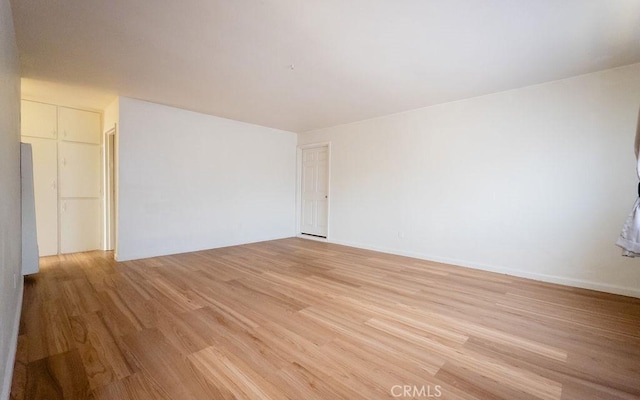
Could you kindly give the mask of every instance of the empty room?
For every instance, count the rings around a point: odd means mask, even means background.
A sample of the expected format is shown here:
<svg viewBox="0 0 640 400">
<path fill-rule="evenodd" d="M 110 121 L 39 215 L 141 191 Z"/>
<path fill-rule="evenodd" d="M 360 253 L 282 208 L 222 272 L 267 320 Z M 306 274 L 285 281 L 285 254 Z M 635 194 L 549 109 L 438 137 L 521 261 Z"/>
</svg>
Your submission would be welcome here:
<svg viewBox="0 0 640 400">
<path fill-rule="evenodd" d="M 204 1 L 0 0 L 0 400 L 113 399 L 203 400 L 208 399 L 516 399 L 541 400 L 640 399 L 640 0 L 210 0 Z"/>
</svg>

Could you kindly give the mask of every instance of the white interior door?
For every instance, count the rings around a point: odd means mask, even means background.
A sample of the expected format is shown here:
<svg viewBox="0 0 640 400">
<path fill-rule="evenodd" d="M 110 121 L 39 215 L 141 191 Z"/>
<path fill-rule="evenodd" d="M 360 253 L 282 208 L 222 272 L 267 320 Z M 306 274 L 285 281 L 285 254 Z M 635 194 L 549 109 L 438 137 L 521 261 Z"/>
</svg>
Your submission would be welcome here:
<svg viewBox="0 0 640 400">
<path fill-rule="evenodd" d="M 322 146 L 320 147 L 307 148 L 302 150 L 302 171 L 301 194 L 301 216 L 300 221 L 301 233 L 304 234 L 325 237 L 327 236 L 328 216 L 328 178 L 329 156 L 328 146 Z"/>
<path fill-rule="evenodd" d="M 32 145 L 34 186 L 36 216 L 37 238 L 40 256 L 54 255 L 58 253 L 58 201 L 57 152 L 57 141 L 53 139 L 44 139 L 32 137 L 22 137 L 22 141 Z"/>
<path fill-rule="evenodd" d="M 58 153 L 60 184 L 60 250 L 62 254 L 100 249 L 101 207 L 101 179 L 100 146 L 91 144 L 60 141 Z"/>
<path fill-rule="evenodd" d="M 89 198 L 81 199 L 77 198 L 75 199 L 61 199 L 60 216 L 60 222 L 61 226 L 60 233 L 60 245 L 62 254 L 94 250 L 99 249 L 101 236 L 100 231 L 100 199 Z"/>
<path fill-rule="evenodd" d="M 59 142 L 59 149 L 60 198 L 97 198 L 101 196 L 101 151 L 100 146 L 91 144 L 67 142 Z"/>
</svg>

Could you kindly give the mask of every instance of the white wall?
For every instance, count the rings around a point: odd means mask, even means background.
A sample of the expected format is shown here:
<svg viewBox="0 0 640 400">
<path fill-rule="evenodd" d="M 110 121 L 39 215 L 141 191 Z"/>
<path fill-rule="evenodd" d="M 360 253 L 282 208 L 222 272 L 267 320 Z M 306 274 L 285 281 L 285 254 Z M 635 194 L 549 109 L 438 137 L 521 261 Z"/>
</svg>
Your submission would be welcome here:
<svg viewBox="0 0 640 400">
<path fill-rule="evenodd" d="M 640 296 L 640 261 L 620 257 L 621 250 L 614 245 L 621 227 L 635 200 L 637 180 L 634 173 L 633 143 L 640 98 L 640 64 L 490 95 L 421 109 L 299 135 L 299 144 L 332 141 L 330 241 L 550 281 L 614 292 Z"/>
<path fill-rule="evenodd" d="M 294 236 L 296 134 L 239 122 L 127 98 L 120 98 L 119 106 L 118 155 L 118 260 L 125 260 Z"/>
<path fill-rule="evenodd" d="M 119 98 L 115 97 L 105 108 L 103 112 L 103 132 L 106 132 L 113 128 L 119 121 Z"/>
<path fill-rule="evenodd" d="M 20 85 L 18 60 L 14 29 L 9 0 L 0 0 L 0 377 L 2 386 L 0 390 L 0 399 L 8 399 L 17 342 L 17 335 L 22 297 L 21 254 L 21 213 L 20 198 L 21 194 L 20 177 Z"/>
</svg>

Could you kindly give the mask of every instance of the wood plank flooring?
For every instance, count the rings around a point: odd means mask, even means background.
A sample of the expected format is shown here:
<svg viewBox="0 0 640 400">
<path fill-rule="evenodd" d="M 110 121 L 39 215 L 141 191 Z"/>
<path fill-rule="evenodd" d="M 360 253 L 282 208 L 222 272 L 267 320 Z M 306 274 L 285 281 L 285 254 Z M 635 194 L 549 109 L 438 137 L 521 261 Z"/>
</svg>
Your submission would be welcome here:
<svg viewBox="0 0 640 400">
<path fill-rule="evenodd" d="M 114 262 L 109 252 L 94 252 L 44 258 L 39 275 L 26 279 L 18 349 L 11 399 L 347 399 L 424 398 L 461 399 L 640 399 L 640 300 L 329 244 L 294 238 L 121 263 Z"/>
</svg>

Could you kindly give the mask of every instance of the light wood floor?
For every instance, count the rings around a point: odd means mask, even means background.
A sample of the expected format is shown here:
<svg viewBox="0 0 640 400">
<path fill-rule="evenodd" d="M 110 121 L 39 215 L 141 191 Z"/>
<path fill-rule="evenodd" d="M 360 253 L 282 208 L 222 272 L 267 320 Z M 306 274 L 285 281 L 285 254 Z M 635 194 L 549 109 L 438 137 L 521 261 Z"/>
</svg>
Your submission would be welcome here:
<svg viewBox="0 0 640 400">
<path fill-rule="evenodd" d="M 473 399 L 640 399 L 640 300 L 334 245 L 298 239 L 289 239 L 116 264 L 110 253 L 96 252 L 44 258 L 40 274 L 26 281 L 12 399 L 56 399 L 60 398 L 131 399 L 354 399 L 412 398 Z"/>
</svg>

